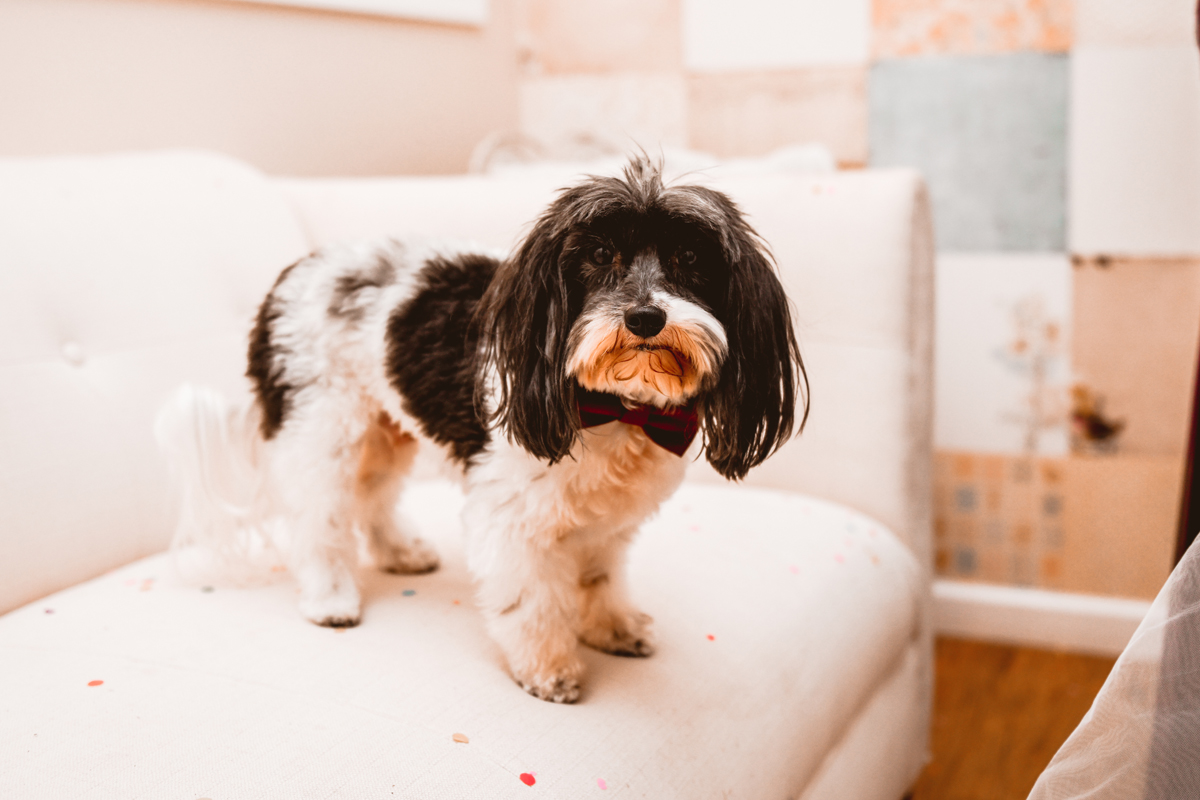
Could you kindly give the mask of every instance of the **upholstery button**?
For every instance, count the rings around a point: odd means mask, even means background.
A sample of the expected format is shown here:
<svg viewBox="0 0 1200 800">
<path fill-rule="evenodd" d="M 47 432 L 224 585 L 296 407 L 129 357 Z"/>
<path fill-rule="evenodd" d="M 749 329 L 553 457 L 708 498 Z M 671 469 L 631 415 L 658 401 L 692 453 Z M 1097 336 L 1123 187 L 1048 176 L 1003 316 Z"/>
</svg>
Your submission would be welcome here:
<svg viewBox="0 0 1200 800">
<path fill-rule="evenodd" d="M 61 351 L 64 358 L 67 362 L 75 366 L 81 366 L 85 360 L 85 355 L 82 346 L 76 342 L 68 342 L 63 344 Z"/>
</svg>

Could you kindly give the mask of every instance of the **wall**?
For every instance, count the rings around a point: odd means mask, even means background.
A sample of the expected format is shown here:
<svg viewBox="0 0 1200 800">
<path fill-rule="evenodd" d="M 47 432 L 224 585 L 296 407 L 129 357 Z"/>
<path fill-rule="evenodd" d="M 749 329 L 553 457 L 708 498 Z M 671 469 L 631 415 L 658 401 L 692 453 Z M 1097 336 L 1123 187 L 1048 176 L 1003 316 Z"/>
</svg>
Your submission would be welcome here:
<svg viewBox="0 0 1200 800">
<path fill-rule="evenodd" d="M 305 175 L 465 172 L 473 147 L 490 132 L 516 127 L 517 59 L 510 0 L 492 0 L 488 25 L 474 28 L 348 14 L 202 0 L 6 0 L 0 4 L 0 156 L 187 146 L 216 149 L 246 160 L 271 173 Z"/>
</svg>

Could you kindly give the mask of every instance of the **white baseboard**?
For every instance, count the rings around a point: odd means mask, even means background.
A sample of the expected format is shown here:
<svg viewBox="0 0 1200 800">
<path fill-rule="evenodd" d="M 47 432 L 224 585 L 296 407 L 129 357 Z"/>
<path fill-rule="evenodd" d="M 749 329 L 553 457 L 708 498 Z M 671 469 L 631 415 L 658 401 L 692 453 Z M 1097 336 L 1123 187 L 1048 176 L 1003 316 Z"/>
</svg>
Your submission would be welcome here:
<svg viewBox="0 0 1200 800">
<path fill-rule="evenodd" d="M 1109 656 L 1119 655 L 1150 608 L 1151 602 L 1145 601 L 948 580 L 935 580 L 933 588 L 933 615 L 935 631 L 939 634 L 994 642 Z"/>
</svg>

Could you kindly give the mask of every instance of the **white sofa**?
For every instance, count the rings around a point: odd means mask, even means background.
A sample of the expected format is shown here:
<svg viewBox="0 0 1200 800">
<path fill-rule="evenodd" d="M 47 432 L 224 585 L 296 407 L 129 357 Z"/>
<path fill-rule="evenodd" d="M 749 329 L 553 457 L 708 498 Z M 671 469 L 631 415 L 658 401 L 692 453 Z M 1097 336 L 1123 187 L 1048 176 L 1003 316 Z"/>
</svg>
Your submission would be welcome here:
<svg viewBox="0 0 1200 800">
<path fill-rule="evenodd" d="M 574 707 L 544 703 L 525 694 L 508 679 L 475 611 L 456 526 L 457 489 L 438 481 L 415 483 L 403 501 L 443 554 L 443 568 L 429 576 L 366 576 L 364 624 L 347 632 L 315 627 L 298 616 L 288 576 L 253 588 L 200 587 L 178 578 L 166 549 L 174 523 L 168 480 L 150 431 L 156 410 L 174 388 L 189 380 L 245 397 L 245 341 L 254 309 L 280 269 L 325 241 L 388 234 L 441 235 L 508 247 L 565 180 L 556 175 L 339 180 L 273 180 L 218 154 L 173 152 L 72 158 L 0 160 L 0 614 L 0 762 L 0 798 L 600 798 L 899 799 L 925 761 L 931 694 L 929 623 L 932 258 L 928 212 L 920 180 L 910 172 L 730 173 L 712 181 L 738 201 L 773 248 L 792 299 L 812 387 L 809 428 L 740 486 L 725 485 L 698 460 L 684 488 L 644 530 L 630 557 L 633 597 L 656 619 L 660 650 L 650 659 L 623 659 L 589 651 L 586 694 Z"/>
</svg>

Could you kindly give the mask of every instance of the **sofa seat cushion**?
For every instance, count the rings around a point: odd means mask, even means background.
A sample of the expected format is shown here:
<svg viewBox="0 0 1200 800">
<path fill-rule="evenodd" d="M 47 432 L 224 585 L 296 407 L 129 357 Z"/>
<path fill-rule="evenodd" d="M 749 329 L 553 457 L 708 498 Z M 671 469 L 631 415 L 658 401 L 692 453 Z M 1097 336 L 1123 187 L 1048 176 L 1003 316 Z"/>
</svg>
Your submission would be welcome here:
<svg viewBox="0 0 1200 800">
<path fill-rule="evenodd" d="M 27 798 L 488 798 L 781 798 L 798 796 L 885 680 L 897 670 L 917 633 L 923 585 L 915 559 L 891 532 L 859 513 L 805 496 L 741 487 L 685 485 L 645 527 L 630 554 L 630 582 L 636 602 L 656 619 L 659 651 L 648 659 L 619 658 L 585 649 L 589 677 L 580 703 L 566 707 L 525 695 L 508 677 L 474 607 L 457 520 L 462 498 L 450 484 L 431 482 L 411 485 L 404 504 L 444 557 L 440 571 L 422 576 L 364 575 L 365 611 L 362 626 L 342 631 L 313 626 L 296 613 L 294 583 L 283 579 L 254 589 L 192 586 L 176 577 L 170 554 L 149 557 L 0 617 L 0 796 Z"/>
</svg>

